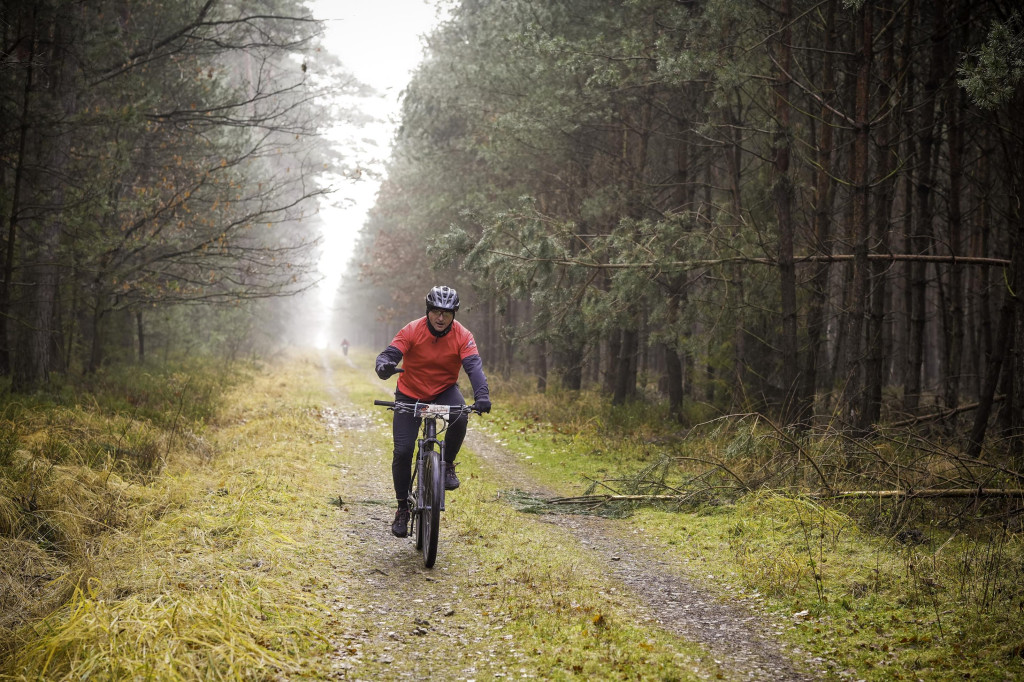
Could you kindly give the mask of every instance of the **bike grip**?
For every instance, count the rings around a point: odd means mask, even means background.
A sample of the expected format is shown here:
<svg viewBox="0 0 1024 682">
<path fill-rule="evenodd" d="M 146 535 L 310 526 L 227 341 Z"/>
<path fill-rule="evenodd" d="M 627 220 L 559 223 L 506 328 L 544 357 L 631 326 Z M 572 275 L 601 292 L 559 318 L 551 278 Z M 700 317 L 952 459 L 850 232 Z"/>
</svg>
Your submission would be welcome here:
<svg viewBox="0 0 1024 682">
<path fill-rule="evenodd" d="M 394 407 L 395 403 L 392 401 L 374 400 L 374 405 L 389 407 Z"/>
<path fill-rule="evenodd" d="M 396 367 L 393 371 L 394 374 L 403 373 L 405 370 L 402 368 L 398 368 Z"/>
</svg>

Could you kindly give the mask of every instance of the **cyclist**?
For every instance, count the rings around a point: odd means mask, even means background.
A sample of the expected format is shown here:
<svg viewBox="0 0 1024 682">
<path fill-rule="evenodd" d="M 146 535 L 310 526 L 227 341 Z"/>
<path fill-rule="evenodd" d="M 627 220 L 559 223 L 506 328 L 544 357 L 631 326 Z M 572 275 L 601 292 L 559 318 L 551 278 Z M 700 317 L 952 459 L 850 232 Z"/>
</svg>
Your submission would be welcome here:
<svg viewBox="0 0 1024 682">
<path fill-rule="evenodd" d="M 453 318 L 459 307 L 459 298 L 455 289 L 447 286 L 434 286 L 426 296 L 426 315 L 410 322 L 397 333 L 389 346 L 377 356 L 375 370 L 380 379 L 387 379 L 395 373 L 397 364 L 404 360 L 395 395 L 395 402 L 421 402 L 457 406 L 466 404 L 457 384 L 460 368 L 465 369 L 472 385 L 476 408 L 481 412 L 489 412 L 491 408 L 488 385 L 474 338 L 470 331 Z M 400 538 L 408 536 L 409 511 L 407 496 L 410 484 L 412 459 L 421 421 L 410 414 L 395 411 L 393 418 L 393 451 L 392 474 L 398 506 L 391 533 Z M 467 416 L 462 416 L 449 425 L 445 438 L 445 490 L 455 490 L 460 484 L 455 469 L 455 460 L 466 434 Z"/>
</svg>

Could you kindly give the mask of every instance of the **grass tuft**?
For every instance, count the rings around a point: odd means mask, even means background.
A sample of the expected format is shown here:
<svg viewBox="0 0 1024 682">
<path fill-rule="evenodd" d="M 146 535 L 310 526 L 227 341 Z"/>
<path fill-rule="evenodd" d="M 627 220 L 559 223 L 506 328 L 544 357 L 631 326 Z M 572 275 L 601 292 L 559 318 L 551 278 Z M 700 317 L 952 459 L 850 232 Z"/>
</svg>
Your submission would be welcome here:
<svg viewBox="0 0 1024 682">
<path fill-rule="evenodd" d="M 11 657 L 37 636 L 31 625 L 55 611 L 95 574 L 98 548 L 105 537 L 136 532 L 166 511 L 168 500 L 151 486 L 169 461 L 191 461 L 195 443 L 183 435 L 201 432 L 219 394 L 236 379 L 231 373 L 198 364 L 145 373 L 133 368 L 111 369 L 85 384 L 69 380 L 53 385 L 52 390 L 25 397 L 7 396 L 0 409 L 0 542 L 4 544 L 0 578 L 3 582 L 0 624 L 0 657 Z M 185 390 L 190 385 L 205 393 Z"/>
</svg>

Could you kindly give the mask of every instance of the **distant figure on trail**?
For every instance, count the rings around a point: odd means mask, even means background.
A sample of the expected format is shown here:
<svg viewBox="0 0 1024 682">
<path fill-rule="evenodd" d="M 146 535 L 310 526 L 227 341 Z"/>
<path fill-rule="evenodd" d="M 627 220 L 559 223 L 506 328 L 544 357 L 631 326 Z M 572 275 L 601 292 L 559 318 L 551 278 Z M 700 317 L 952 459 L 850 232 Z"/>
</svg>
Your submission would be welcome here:
<svg viewBox="0 0 1024 682">
<path fill-rule="evenodd" d="M 465 370 L 472 385 L 476 409 L 485 413 L 491 409 L 488 386 L 475 340 L 470 331 L 453 318 L 460 305 L 456 290 L 447 286 L 434 286 L 426 296 L 426 315 L 410 322 L 398 332 L 388 347 L 377 356 L 375 370 L 380 379 L 387 379 L 401 370 L 395 393 L 395 402 L 419 402 L 458 406 L 467 404 L 457 385 L 460 368 Z M 407 497 L 410 485 L 412 460 L 421 420 L 409 414 L 395 411 L 393 419 L 393 451 L 392 474 L 398 506 L 391 533 L 400 538 L 407 536 L 410 516 Z M 460 484 L 455 471 L 455 460 L 466 434 L 467 417 L 463 416 L 449 425 L 445 438 L 445 490 L 455 490 Z M 403 369 L 398 370 L 396 365 L 404 359 Z"/>
<path fill-rule="evenodd" d="M 349 347 L 349 343 L 346 337 L 345 339 L 343 339 L 341 344 L 343 352 L 344 355 L 347 356 Z"/>
</svg>

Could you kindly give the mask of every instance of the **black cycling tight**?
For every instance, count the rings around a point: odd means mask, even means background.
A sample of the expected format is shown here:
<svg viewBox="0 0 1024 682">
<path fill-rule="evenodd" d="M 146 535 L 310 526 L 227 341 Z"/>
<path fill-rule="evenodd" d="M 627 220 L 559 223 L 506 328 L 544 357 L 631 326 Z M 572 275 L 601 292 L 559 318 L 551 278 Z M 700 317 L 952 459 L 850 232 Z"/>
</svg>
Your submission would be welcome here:
<svg viewBox="0 0 1024 682">
<path fill-rule="evenodd" d="M 411 477 L 412 460 L 415 450 L 422 419 L 414 418 L 411 414 L 395 412 L 393 418 L 393 439 L 394 443 L 392 469 L 394 487 L 397 499 L 403 503 L 407 498 Z M 464 415 L 449 425 L 444 434 L 445 450 L 445 461 L 453 462 L 461 447 L 467 430 L 467 416 Z M 456 384 L 431 400 L 421 401 L 425 402 L 455 406 L 465 405 L 465 401 Z M 416 400 L 396 390 L 395 402 L 416 402 Z"/>
</svg>

